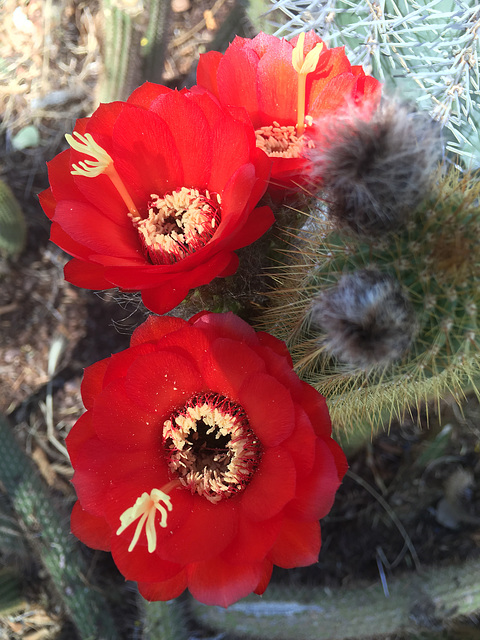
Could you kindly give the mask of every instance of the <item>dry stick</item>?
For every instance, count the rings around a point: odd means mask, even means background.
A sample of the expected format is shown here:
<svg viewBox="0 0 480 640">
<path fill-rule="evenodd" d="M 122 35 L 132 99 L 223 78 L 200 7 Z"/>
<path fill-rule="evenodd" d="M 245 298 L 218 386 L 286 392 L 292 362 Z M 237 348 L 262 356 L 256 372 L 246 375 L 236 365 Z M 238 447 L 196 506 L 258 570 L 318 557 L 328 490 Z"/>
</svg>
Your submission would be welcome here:
<svg viewBox="0 0 480 640">
<path fill-rule="evenodd" d="M 71 534 L 68 525 L 56 510 L 46 487 L 27 455 L 20 448 L 6 419 L 0 415 L 0 483 L 7 492 L 13 507 L 26 530 L 28 539 L 49 573 L 60 597 L 79 633 L 81 640 L 117 640 L 118 636 L 106 602 L 101 593 L 87 586 L 85 578 L 87 567 Z"/>
<path fill-rule="evenodd" d="M 417 554 L 412 542 L 400 520 L 392 509 L 384 499 L 372 486 L 351 470 L 347 470 L 347 475 L 349 476 L 372 495 L 386 511 L 393 522 L 404 539 L 405 543 L 409 550 L 417 571 L 421 571 L 421 565 Z"/>
</svg>

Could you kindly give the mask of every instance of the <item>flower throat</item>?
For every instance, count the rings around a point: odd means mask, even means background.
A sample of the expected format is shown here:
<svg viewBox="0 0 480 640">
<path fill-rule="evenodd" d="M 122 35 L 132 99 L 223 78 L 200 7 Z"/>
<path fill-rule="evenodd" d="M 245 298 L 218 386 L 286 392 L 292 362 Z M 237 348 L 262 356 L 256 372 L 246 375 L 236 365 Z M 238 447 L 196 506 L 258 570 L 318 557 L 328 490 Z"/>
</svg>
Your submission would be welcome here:
<svg viewBox="0 0 480 640">
<path fill-rule="evenodd" d="M 147 217 L 142 217 L 114 166 L 113 158 L 95 141 L 90 133 L 83 135 L 75 131 L 72 135 L 66 134 L 67 141 L 73 149 L 93 158 L 95 160 L 84 160 L 72 165 L 72 174 L 92 178 L 104 174 L 109 178 L 126 205 L 129 217 L 139 236 L 145 258 L 152 264 L 168 265 L 178 262 L 207 244 L 215 233 L 221 221 L 221 199 L 219 194 L 183 187 L 161 196 L 152 193 L 147 204 Z"/>
</svg>

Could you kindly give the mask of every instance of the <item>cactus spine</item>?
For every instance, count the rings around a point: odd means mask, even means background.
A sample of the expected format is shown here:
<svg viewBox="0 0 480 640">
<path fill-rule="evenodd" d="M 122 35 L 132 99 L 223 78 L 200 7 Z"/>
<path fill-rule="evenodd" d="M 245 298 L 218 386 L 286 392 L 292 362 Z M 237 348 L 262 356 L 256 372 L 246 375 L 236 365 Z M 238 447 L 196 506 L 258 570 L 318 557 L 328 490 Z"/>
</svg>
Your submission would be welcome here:
<svg viewBox="0 0 480 640">
<path fill-rule="evenodd" d="M 480 33 L 480 10 L 477 3 L 442 0 L 324 0 L 308 3 L 297 0 L 272 0 L 271 10 L 283 11 L 285 22 L 275 34 L 290 37 L 304 30 L 316 29 L 331 46 L 345 45 L 351 63 L 364 65 L 365 71 L 386 84 L 387 88 L 394 88 L 404 98 L 416 100 L 419 108 L 427 111 L 444 125 L 447 132 L 449 151 L 462 157 L 473 168 L 480 167 L 480 79 L 479 75 Z"/>
<path fill-rule="evenodd" d="M 17 200 L 8 185 L 0 180 L 0 255 L 11 256 L 16 256 L 22 251 L 25 245 L 26 237 L 26 226 L 24 216 L 21 208 Z"/>
<path fill-rule="evenodd" d="M 319 210 L 312 216 L 288 253 L 289 263 L 275 269 L 276 288 L 271 292 L 272 307 L 265 312 L 261 326 L 287 342 L 300 375 L 328 398 L 334 424 L 341 429 L 365 426 L 375 429 L 385 421 L 403 417 L 409 406 L 419 407 L 423 401 L 440 398 L 449 393 L 461 401 L 465 388 L 476 388 L 480 372 L 480 337 L 478 330 L 480 299 L 480 211 L 478 203 L 480 182 L 451 168 L 445 175 L 439 176 L 435 186 L 404 227 L 374 238 L 339 229 Z M 386 340 L 382 322 L 377 320 L 385 311 L 385 303 L 379 304 L 380 311 L 369 307 L 368 313 L 378 314 L 368 327 L 374 335 L 365 337 L 366 325 L 362 319 L 342 318 L 338 290 L 343 295 L 346 277 L 362 277 L 373 270 L 398 282 L 412 312 L 412 336 L 402 355 L 395 351 L 396 343 L 391 341 L 393 351 L 387 359 L 376 358 L 371 347 L 383 348 Z M 333 327 L 324 320 L 334 291 L 338 325 Z M 359 301 L 354 290 L 346 304 L 348 315 Z M 330 346 L 341 331 L 340 340 L 344 351 L 339 352 Z M 370 305 L 373 290 L 362 293 Z M 358 348 L 364 349 L 364 360 L 356 356 Z M 350 348 L 348 342 L 352 336 L 358 341 Z"/>
</svg>

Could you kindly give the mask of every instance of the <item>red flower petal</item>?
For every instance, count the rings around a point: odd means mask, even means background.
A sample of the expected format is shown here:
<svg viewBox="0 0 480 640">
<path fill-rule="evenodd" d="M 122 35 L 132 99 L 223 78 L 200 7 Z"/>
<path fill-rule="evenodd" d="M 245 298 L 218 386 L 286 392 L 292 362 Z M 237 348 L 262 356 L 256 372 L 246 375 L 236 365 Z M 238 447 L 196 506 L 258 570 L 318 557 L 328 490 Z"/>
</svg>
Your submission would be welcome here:
<svg viewBox="0 0 480 640">
<path fill-rule="evenodd" d="M 245 517 L 239 518 L 239 529 L 235 538 L 230 545 L 225 551 L 224 555 L 233 563 L 242 563 L 259 562 L 263 560 L 276 541 L 282 525 L 282 518 L 278 515 L 273 518 L 268 520 L 256 521 L 251 521 Z"/>
<path fill-rule="evenodd" d="M 139 407 L 149 407 L 165 420 L 174 408 L 182 405 L 195 393 L 205 390 L 205 386 L 193 361 L 173 351 L 163 350 L 155 353 L 137 358 L 128 371 L 125 384 L 125 389 L 131 401 Z"/>
<path fill-rule="evenodd" d="M 179 596 L 187 587 L 187 580 L 186 571 L 184 569 L 171 578 L 162 582 L 138 582 L 138 589 L 141 595 L 148 601 L 165 601 L 173 599 Z"/>
<path fill-rule="evenodd" d="M 208 184 L 210 190 L 221 194 L 222 200 L 222 212 L 231 210 L 236 211 L 243 209 L 250 195 L 250 190 L 254 185 L 256 176 L 254 164 L 250 164 L 252 148 L 247 132 L 253 137 L 253 131 L 249 131 L 242 122 L 224 117 L 212 131 L 212 150 L 213 154 L 211 172 Z M 242 198 L 243 204 L 237 203 L 226 191 L 226 185 L 236 188 L 236 199 Z M 248 192 L 239 194 L 236 182 L 240 180 L 249 179 L 248 187 L 242 183 L 244 189 L 249 188 Z M 230 198 L 226 203 L 225 198 Z"/>
<path fill-rule="evenodd" d="M 262 373 L 252 373 L 245 382 L 238 393 L 239 401 L 246 411 L 252 428 L 263 445 L 270 447 L 278 445 L 291 434 L 295 426 L 295 417 L 294 408 L 290 394 L 285 387 L 270 375 Z M 257 391 L 261 389 L 261 395 Z"/>
<path fill-rule="evenodd" d="M 118 568 L 127 580 L 137 580 L 141 582 L 160 582 L 171 579 L 178 575 L 183 569 L 182 565 L 170 562 L 160 557 L 155 553 L 151 553 L 145 552 L 145 548 L 138 545 L 129 553 L 128 546 L 122 538 L 122 536 L 113 535 L 111 539 L 111 550 L 114 561 Z"/>
<path fill-rule="evenodd" d="M 246 517 L 255 520 L 267 520 L 277 515 L 295 495 L 296 477 L 295 467 L 289 454 L 280 447 L 268 448 L 263 452 L 262 459 L 258 469 L 242 495 L 242 509 Z"/>
<path fill-rule="evenodd" d="M 147 405 L 140 406 L 131 402 L 125 391 L 125 381 L 121 379 L 110 383 L 103 391 L 101 396 L 96 403 L 93 412 L 93 422 L 96 433 L 104 444 L 116 444 L 128 451 L 140 449 L 155 448 L 159 446 L 159 439 L 165 415 L 155 413 L 155 408 Z M 111 429 L 112 420 L 116 426 L 115 431 Z"/>
<path fill-rule="evenodd" d="M 300 522 L 296 520 L 289 520 L 285 519 L 279 536 L 273 548 L 267 556 L 274 564 L 286 569 L 310 565 L 318 561 L 318 557 L 321 545 L 321 537 L 320 526 L 318 522 Z"/>
<path fill-rule="evenodd" d="M 104 267 L 98 265 L 74 258 L 67 263 L 64 268 L 64 276 L 67 281 L 77 286 L 95 290 L 111 289 L 113 284 L 104 278 Z"/>
<path fill-rule="evenodd" d="M 43 210 L 49 219 L 51 220 L 54 214 L 55 209 L 56 205 L 56 202 L 53 196 L 51 188 L 49 188 L 39 193 L 39 202 Z"/>
<path fill-rule="evenodd" d="M 233 400 L 237 400 L 238 390 L 247 378 L 253 374 L 265 371 L 265 362 L 247 345 L 230 339 L 220 338 L 213 342 L 202 363 L 202 373 L 208 387 L 219 392 Z"/>
<path fill-rule="evenodd" d="M 200 55 L 197 67 L 197 83 L 212 92 L 213 94 L 218 95 L 217 78 L 217 72 L 218 66 L 223 56 L 220 52 L 210 51 Z"/>
<path fill-rule="evenodd" d="M 86 409 L 91 409 L 93 406 L 95 398 L 102 390 L 105 373 L 110 363 L 110 358 L 106 358 L 96 362 L 85 369 L 83 379 L 81 385 L 81 392 L 82 400 Z"/>
<path fill-rule="evenodd" d="M 86 545 L 104 551 L 110 551 L 110 546 L 111 530 L 106 521 L 103 517 L 94 516 L 83 509 L 78 500 L 73 507 L 71 515 L 71 532 Z"/>
<path fill-rule="evenodd" d="M 256 79 L 258 62 L 258 55 L 250 49 L 230 46 L 225 54 L 218 64 L 215 58 L 214 63 L 218 66 L 217 79 L 218 95 L 222 101 L 232 105 L 240 104 L 245 107 L 251 116 L 253 121 L 259 110 L 257 92 L 257 83 Z M 204 59 L 203 64 L 206 65 L 210 60 Z M 201 72 L 205 75 L 206 69 Z M 197 77 L 198 84 L 200 79 Z"/>
<path fill-rule="evenodd" d="M 269 48 L 258 64 L 258 78 L 259 108 L 263 115 L 263 124 L 271 124 L 276 121 L 283 125 L 296 124 L 297 92 L 298 76 L 292 65 L 292 56 L 293 46 L 288 42 L 281 39 L 275 49 Z"/>
<path fill-rule="evenodd" d="M 206 188 L 208 182 L 212 160 L 212 144 L 210 127 L 201 108 L 178 92 L 174 91 L 160 96 L 151 104 L 151 110 L 162 118 L 173 135 L 179 153 L 182 160 L 183 176 L 183 184 L 188 185 L 194 185 L 199 189 Z M 191 153 L 193 148 L 196 153 Z"/>
<path fill-rule="evenodd" d="M 57 204 L 53 220 L 58 223 L 67 234 L 76 238 L 79 243 L 90 249 L 92 253 L 102 253 L 120 257 L 137 258 L 141 251 L 140 242 L 133 226 L 127 227 L 119 226 L 101 214 L 99 210 L 87 203 L 63 200 Z"/>
<path fill-rule="evenodd" d="M 221 557 L 217 557 L 207 561 L 192 564 L 187 567 L 188 587 L 194 597 L 205 604 L 227 607 L 234 602 L 252 592 L 257 586 L 264 576 L 264 563 L 246 564 L 229 564 L 227 560 Z"/>
<path fill-rule="evenodd" d="M 178 317 L 166 316 L 161 317 L 152 315 L 150 315 L 145 322 L 134 330 L 131 340 L 131 347 L 147 342 L 160 340 L 161 338 L 170 333 L 178 330 L 186 326 L 186 321 Z"/>
<path fill-rule="evenodd" d="M 149 82 L 146 82 L 134 91 L 127 100 L 128 103 L 145 109 L 149 109 L 154 100 L 160 95 L 172 92 L 172 89 L 165 87 L 161 85 Z"/>
<path fill-rule="evenodd" d="M 315 447 L 315 463 L 311 474 L 297 478 L 297 497 L 288 505 L 286 512 L 292 520 L 318 520 L 324 517 L 332 507 L 335 494 L 340 484 L 340 480 L 334 458 L 327 444 L 318 438 Z"/>
<path fill-rule="evenodd" d="M 145 210 L 147 202 L 152 194 L 162 195 L 184 185 L 184 178 L 182 160 L 175 139 L 166 122 L 155 113 L 129 105 L 122 112 L 116 122 L 113 137 L 115 152 L 115 165 L 130 193 L 140 210 Z"/>
<path fill-rule="evenodd" d="M 270 581 L 272 575 L 273 569 L 273 563 L 266 558 L 263 562 L 263 574 L 257 586 L 254 590 L 254 593 L 258 595 L 262 595 L 265 591 Z"/>
<path fill-rule="evenodd" d="M 169 536 L 161 539 L 158 551 L 160 556 L 173 562 L 185 564 L 206 560 L 219 555 L 232 541 L 237 531 L 239 518 L 237 511 L 232 504 L 232 499 L 221 501 L 216 504 L 211 503 L 203 497 L 195 495 L 192 500 L 191 514 L 183 521 L 182 525 Z M 171 499 L 174 502 L 175 493 Z"/>
<path fill-rule="evenodd" d="M 86 411 L 77 421 L 71 429 L 66 439 L 66 444 L 68 448 L 70 459 L 73 466 L 75 467 L 79 461 L 77 457 L 77 451 L 81 450 L 84 444 L 96 436 L 93 426 L 92 416 L 91 412 Z"/>
<path fill-rule="evenodd" d="M 301 381 L 302 390 L 301 399 L 302 408 L 306 411 L 310 419 L 315 432 L 319 437 L 328 438 L 331 434 L 331 422 L 325 398 L 309 384 Z"/>
</svg>

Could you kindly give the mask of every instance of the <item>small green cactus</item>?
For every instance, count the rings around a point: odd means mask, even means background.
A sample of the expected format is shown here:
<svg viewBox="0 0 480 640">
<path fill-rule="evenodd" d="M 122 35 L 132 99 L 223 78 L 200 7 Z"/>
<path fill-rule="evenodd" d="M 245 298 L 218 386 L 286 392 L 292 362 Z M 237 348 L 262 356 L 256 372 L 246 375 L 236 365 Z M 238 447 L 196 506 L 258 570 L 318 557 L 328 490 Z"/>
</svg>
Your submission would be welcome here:
<svg viewBox="0 0 480 640">
<path fill-rule="evenodd" d="M 27 456 L 20 448 L 6 419 L 0 415 L 0 439 L 2 446 L 0 460 L 0 483 L 8 495 L 14 509 L 29 534 L 29 540 L 51 577 L 58 594 L 83 640 L 113 640 L 118 637 L 114 622 L 103 595 L 88 586 L 85 578 L 88 573 L 88 566 L 70 532 L 69 527 L 54 507 L 49 492 Z"/>
<path fill-rule="evenodd" d="M 169 0 L 140 0 L 136 2 L 131 0 L 101 0 L 104 20 L 104 56 L 105 78 L 100 87 L 100 102 L 107 102 L 115 100 L 125 100 L 133 90 L 145 81 L 160 82 L 162 76 L 167 39 L 170 4 Z"/>
<path fill-rule="evenodd" d="M 335 427 L 346 431 L 364 426 L 374 429 L 394 418 L 402 418 L 410 406 L 418 408 L 425 400 L 438 400 L 451 392 L 459 402 L 467 388 L 475 388 L 480 375 L 480 335 L 478 331 L 480 300 L 480 181 L 451 168 L 446 174 L 439 176 L 424 201 L 398 229 L 374 236 L 339 227 L 335 220 L 328 217 L 322 206 L 308 218 L 304 228 L 287 253 L 288 263 L 275 269 L 276 288 L 271 292 L 272 307 L 263 315 L 262 327 L 286 341 L 300 375 L 327 397 Z"/>
<path fill-rule="evenodd" d="M 26 225 L 24 215 L 20 205 L 8 185 L 4 182 L 0 180 L 0 254 L 6 257 L 15 256 L 21 253 L 25 245 L 26 239 Z"/>
</svg>

